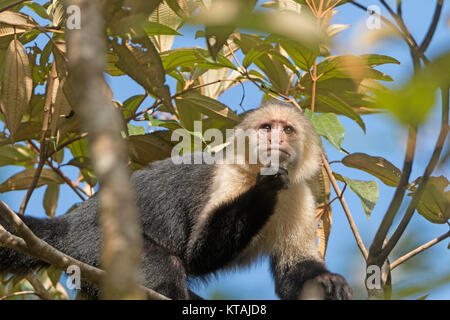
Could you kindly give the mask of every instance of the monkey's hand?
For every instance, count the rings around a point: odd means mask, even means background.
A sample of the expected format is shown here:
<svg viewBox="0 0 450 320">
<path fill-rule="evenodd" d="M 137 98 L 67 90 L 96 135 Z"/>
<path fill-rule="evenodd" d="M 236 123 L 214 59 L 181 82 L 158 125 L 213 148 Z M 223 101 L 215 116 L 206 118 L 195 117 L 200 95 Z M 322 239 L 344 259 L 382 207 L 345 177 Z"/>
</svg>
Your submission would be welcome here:
<svg viewBox="0 0 450 320">
<path fill-rule="evenodd" d="M 348 300 L 352 299 L 352 289 L 344 278 L 338 274 L 326 272 L 314 277 L 313 281 L 318 284 L 324 289 L 325 299 L 328 300 Z"/>
<path fill-rule="evenodd" d="M 275 174 L 269 175 L 258 174 L 257 182 L 256 184 L 260 187 L 270 190 L 274 190 L 277 191 L 283 189 L 287 189 L 288 187 L 289 182 L 288 173 L 287 169 L 284 168 L 280 166 Z"/>
</svg>

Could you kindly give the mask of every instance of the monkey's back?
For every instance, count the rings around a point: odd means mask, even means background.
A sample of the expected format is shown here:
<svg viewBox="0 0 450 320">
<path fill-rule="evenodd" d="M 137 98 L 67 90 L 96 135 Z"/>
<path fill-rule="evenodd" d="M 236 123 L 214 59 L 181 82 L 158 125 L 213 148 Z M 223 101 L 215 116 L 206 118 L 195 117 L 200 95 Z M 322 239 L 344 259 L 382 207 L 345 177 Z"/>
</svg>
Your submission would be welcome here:
<svg viewBox="0 0 450 320">
<path fill-rule="evenodd" d="M 205 164 L 175 164 L 170 158 L 152 163 L 146 168 L 135 172 L 132 177 L 135 187 L 138 206 L 142 219 L 142 227 L 145 236 L 180 257 L 184 254 L 193 223 L 208 200 L 214 166 Z"/>
</svg>

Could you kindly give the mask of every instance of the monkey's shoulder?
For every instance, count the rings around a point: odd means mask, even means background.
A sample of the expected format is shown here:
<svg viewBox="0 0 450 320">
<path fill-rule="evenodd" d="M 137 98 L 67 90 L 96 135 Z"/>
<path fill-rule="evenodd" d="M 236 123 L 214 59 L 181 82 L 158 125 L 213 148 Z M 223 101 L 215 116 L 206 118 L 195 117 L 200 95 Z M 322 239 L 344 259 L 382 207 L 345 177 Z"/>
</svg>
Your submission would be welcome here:
<svg viewBox="0 0 450 320">
<path fill-rule="evenodd" d="M 195 159 L 201 153 L 190 153 L 185 155 L 153 162 L 143 169 L 138 170 L 133 173 L 132 178 L 135 183 L 149 183 L 153 184 L 176 183 L 174 184 L 183 183 L 197 183 L 201 181 L 209 182 L 212 177 L 214 165 L 204 163 Z"/>
</svg>

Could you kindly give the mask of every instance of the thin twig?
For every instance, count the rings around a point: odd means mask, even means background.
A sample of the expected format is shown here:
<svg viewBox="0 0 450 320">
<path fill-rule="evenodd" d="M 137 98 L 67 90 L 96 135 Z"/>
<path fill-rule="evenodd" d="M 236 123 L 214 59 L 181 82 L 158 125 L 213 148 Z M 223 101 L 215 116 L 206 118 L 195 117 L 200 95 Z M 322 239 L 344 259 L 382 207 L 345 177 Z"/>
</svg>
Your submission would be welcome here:
<svg viewBox="0 0 450 320">
<path fill-rule="evenodd" d="M 153 104 L 153 105 L 131 116 L 126 118 L 125 120 L 128 122 L 128 121 L 136 119 L 139 116 L 147 113 L 148 111 L 153 110 L 157 108 L 161 105 L 162 105 L 163 101 L 161 99 L 157 99 Z"/>
<path fill-rule="evenodd" d="M 351 0 L 349 0 L 349 2 L 348 3 L 353 5 L 360 9 L 375 15 L 379 17 L 384 23 L 390 27 L 408 43 L 408 45 L 412 45 L 411 39 L 407 39 L 409 38 L 393 23 L 388 19 L 387 18 L 372 11 L 368 10 L 368 8 L 367 7 L 356 2 Z"/>
<path fill-rule="evenodd" d="M 324 154 L 322 154 L 322 160 L 323 164 L 334 190 L 337 195 L 340 195 L 339 200 L 345 213 L 354 236 L 358 246 L 365 260 L 367 260 L 368 254 L 367 250 L 365 247 L 356 225 L 354 221 L 349 208 L 344 198 L 330 167 L 326 158 Z"/>
<path fill-rule="evenodd" d="M 424 53 L 428 47 L 433 37 L 436 30 L 437 25 L 442 12 L 443 0 L 438 0 L 433 17 L 433 19 L 426 35 L 422 43 L 419 48 L 419 53 Z"/>
<path fill-rule="evenodd" d="M 46 157 L 45 161 L 48 166 L 57 174 L 61 177 L 68 186 L 79 196 L 82 201 L 87 200 L 80 193 L 80 191 L 87 197 L 89 198 L 89 196 L 83 189 L 78 186 L 75 185 L 72 180 L 65 175 L 61 170 L 53 165 L 52 161 L 47 158 Z M 32 148 L 35 152 L 39 152 L 39 148 L 30 140 L 27 141 Z"/>
<path fill-rule="evenodd" d="M 312 83 L 311 102 L 311 111 L 314 112 L 315 106 L 316 91 L 317 79 L 317 58 L 314 59 L 312 74 L 310 72 Z"/>
<path fill-rule="evenodd" d="M 84 138 L 88 136 L 88 133 L 86 132 L 79 135 L 57 146 L 57 148 L 53 151 L 48 154 L 48 157 L 50 157 L 54 154 L 58 152 L 74 142 L 75 142 Z"/>
<path fill-rule="evenodd" d="M 48 145 L 46 139 L 47 133 L 49 128 L 49 124 L 51 115 L 51 108 L 54 84 L 57 74 L 56 64 L 53 62 L 52 68 L 50 72 L 49 77 L 47 84 L 46 99 L 44 107 L 44 112 L 43 121 L 40 140 L 40 148 L 39 163 L 36 169 L 32 182 L 20 207 L 19 214 L 24 215 L 26 207 L 31 196 L 38 183 L 45 161 L 47 158 L 47 151 Z"/>
<path fill-rule="evenodd" d="M 450 231 L 449 231 L 444 234 L 420 246 L 399 258 L 394 261 L 391 265 L 391 270 L 392 270 L 401 264 L 418 254 L 424 251 L 438 243 L 444 240 L 450 236 Z"/>
<path fill-rule="evenodd" d="M 46 300 L 54 300 L 53 296 L 46 289 L 41 282 L 34 274 L 30 272 L 30 273 L 27 274 L 26 278 L 34 288 L 36 293 L 41 299 Z"/>
<path fill-rule="evenodd" d="M 288 101 L 295 105 L 295 106 L 301 110 L 302 110 L 301 106 L 299 105 L 295 99 L 278 92 L 270 88 L 268 88 L 264 85 L 261 85 L 257 83 L 256 79 L 252 78 L 249 73 L 247 69 L 243 67 L 232 50 L 230 44 L 226 43 L 230 51 L 233 58 L 238 65 L 239 69 L 238 71 L 249 80 L 262 91 L 265 92 L 269 91 L 270 92 L 281 97 L 286 101 Z"/>
<path fill-rule="evenodd" d="M 35 291 L 31 291 L 32 290 L 28 291 L 20 291 L 8 294 L 1 297 L 0 296 L 0 300 L 5 300 L 9 298 L 18 296 L 23 295 L 34 295 L 39 296 Z"/>
<path fill-rule="evenodd" d="M 402 14 L 402 0 L 397 0 L 397 16 L 398 14 L 401 18 Z"/>
<path fill-rule="evenodd" d="M 388 10 L 389 14 L 393 17 L 400 29 L 406 38 L 405 39 L 410 47 L 411 48 L 413 48 L 418 47 L 417 43 L 408 29 L 403 19 L 403 17 L 395 13 L 390 7 L 384 0 L 380 0 L 384 7 Z"/>
<path fill-rule="evenodd" d="M 370 256 L 377 257 L 382 247 L 390 228 L 403 200 L 407 187 L 412 168 L 415 152 L 417 137 L 416 129 L 410 128 L 407 140 L 407 146 L 404 159 L 402 173 L 398 184 L 389 206 L 377 231 L 371 246 L 370 249 Z"/>
<path fill-rule="evenodd" d="M 139 108 L 142 104 L 143 102 L 148 96 L 149 95 L 147 91 L 146 91 L 144 95 L 141 100 L 133 111 L 132 114 L 133 112 L 133 118 L 127 118 L 127 122 L 132 119 L 135 118 L 135 115 L 134 115 Z"/>
<path fill-rule="evenodd" d="M 4 202 L 0 200 L 0 215 L 6 222 L 12 226 L 20 237 L 15 236 L 8 232 L 0 224 L 0 245 L 34 257 L 50 264 L 61 270 L 66 271 L 69 266 L 74 265 L 79 267 L 81 271 L 81 279 L 90 283 L 100 286 L 105 271 L 89 265 L 75 259 L 63 253 L 36 236 L 16 214 Z M 145 292 L 147 299 L 154 300 L 168 300 L 168 298 L 150 289 L 141 286 L 141 289 Z"/>
<path fill-rule="evenodd" d="M 440 131 L 434 150 L 427 166 L 421 178 L 420 184 L 413 197 L 402 219 L 394 233 L 384 248 L 383 248 L 381 256 L 386 257 L 393 249 L 409 223 L 416 208 L 424 191 L 429 178 L 431 174 L 434 170 L 439 160 L 449 129 L 449 111 L 450 105 L 449 92 L 449 88 L 441 89 L 442 101 L 442 119 Z"/>
</svg>

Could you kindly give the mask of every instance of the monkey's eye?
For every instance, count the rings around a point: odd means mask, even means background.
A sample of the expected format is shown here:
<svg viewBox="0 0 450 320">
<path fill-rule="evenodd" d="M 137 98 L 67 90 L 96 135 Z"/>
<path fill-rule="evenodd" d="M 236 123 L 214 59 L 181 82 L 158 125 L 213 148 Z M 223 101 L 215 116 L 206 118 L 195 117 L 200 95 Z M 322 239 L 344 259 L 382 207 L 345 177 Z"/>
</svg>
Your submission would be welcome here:
<svg viewBox="0 0 450 320">
<path fill-rule="evenodd" d="M 260 130 L 261 129 L 269 131 L 271 130 L 271 125 L 269 124 L 264 124 L 260 126 Z"/>
<path fill-rule="evenodd" d="M 294 131 L 293 127 L 289 126 L 287 126 L 284 128 L 284 132 L 287 134 L 291 134 L 295 132 Z"/>
</svg>

